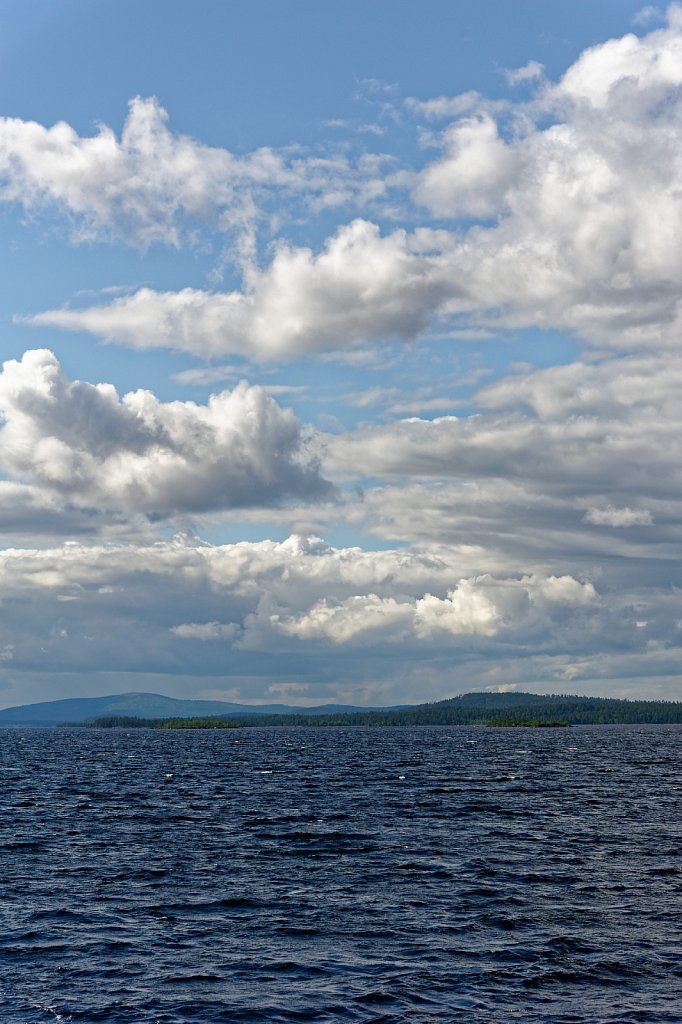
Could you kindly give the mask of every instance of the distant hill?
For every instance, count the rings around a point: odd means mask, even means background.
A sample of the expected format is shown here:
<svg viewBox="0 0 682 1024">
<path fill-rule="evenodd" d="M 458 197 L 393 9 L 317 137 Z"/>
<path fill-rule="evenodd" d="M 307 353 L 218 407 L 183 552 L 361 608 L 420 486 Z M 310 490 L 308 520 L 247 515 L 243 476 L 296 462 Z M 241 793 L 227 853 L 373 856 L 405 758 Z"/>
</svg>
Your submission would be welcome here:
<svg viewBox="0 0 682 1024">
<path fill-rule="evenodd" d="M 325 705 L 303 708 L 280 704 L 256 706 L 217 701 L 178 699 L 151 693 L 132 693 L 90 698 L 76 698 L 39 703 L 0 710 L 0 726 L 53 726 L 67 724 L 103 723 L 116 724 L 115 719 L 135 719 L 156 725 L 175 722 L 183 727 L 198 727 L 228 720 L 244 726 L 280 725 L 338 725 L 347 726 L 521 724 L 531 720 L 536 723 L 556 721 L 574 724 L 661 723 L 682 723 L 682 702 L 633 700 L 565 695 L 544 695 L 521 692 L 472 692 L 438 702 L 389 708 L 364 708 L 339 705 Z"/>
<path fill-rule="evenodd" d="M 538 724 L 647 724 L 682 723 L 682 702 L 634 700 L 566 695 L 545 695 L 521 692 L 472 692 L 438 702 L 381 710 L 366 709 L 361 712 L 348 712 L 311 715 L 300 710 L 285 720 L 279 715 L 258 714 L 242 721 L 242 725 L 354 725 L 377 726 L 434 725 L 516 725 L 529 723 Z"/>
<path fill-rule="evenodd" d="M 279 704 L 256 706 L 218 701 L 177 699 L 157 694 L 133 693 L 87 698 L 73 698 L 25 705 L 0 710 L 0 726 L 20 725 L 31 726 L 52 726 L 70 723 L 81 723 L 108 716 L 125 716 L 146 719 L 187 718 L 219 716 L 240 716 L 256 714 L 277 715 L 288 715 L 300 712 L 300 708 Z M 324 705 L 305 709 L 305 715 L 345 713 L 373 710 L 340 705 Z"/>
<path fill-rule="evenodd" d="M 393 709 L 292 709 L 285 715 L 278 713 L 270 714 L 260 709 L 249 715 L 194 716 L 146 721 L 157 728 L 205 728 L 238 725 L 242 727 L 273 726 L 384 726 L 443 725 L 551 726 L 589 724 L 645 724 L 682 723 L 682 702 L 630 700 L 564 695 L 543 695 L 520 692 L 499 693 L 473 692 L 442 701 Z M 146 724 L 143 720 L 118 721 L 109 716 L 94 723 L 103 726 Z"/>
<path fill-rule="evenodd" d="M 258 714 L 242 720 L 242 725 L 353 725 L 376 726 L 438 725 L 457 725 L 582 724 L 647 724 L 682 723 L 682 702 L 634 700 L 568 695 L 545 695 L 521 692 L 472 692 L 438 702 L 388 709 L 310 715 L 306 709 L 284 719 L 279 715 Z"/>
</svg>

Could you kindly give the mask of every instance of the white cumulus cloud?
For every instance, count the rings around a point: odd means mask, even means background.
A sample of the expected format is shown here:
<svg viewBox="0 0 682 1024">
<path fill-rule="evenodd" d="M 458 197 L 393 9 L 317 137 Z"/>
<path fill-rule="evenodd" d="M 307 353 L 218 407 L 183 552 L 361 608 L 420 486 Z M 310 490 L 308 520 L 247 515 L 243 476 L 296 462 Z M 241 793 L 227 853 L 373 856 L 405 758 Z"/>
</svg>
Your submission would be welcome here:
<svg viewBox="0 0 682 1024">
<path fill-rule="evenodd" d="M 591 583 L 581 583 L 570 576 L 500 580 L 487 576 L 462 580 L 442 598 L 429 593 L 413 600 L 379 596 L 374 593 L 355 595 L 337 603 L 324 598 L 302 614 L 291 617 L 278 612 L 269 614 L 269 623 L 275 630 L 300 639 L 326 638 L 339 645 L 350 642 L 371 643 L 393 640 L 427 641 L 468 636 L 493 637 L 503 629 L 521 628 L 533 614 L 536 618 L 556 603 L 569 607 L 589 604 L 597 598 Z"/>
<path fill-rule="evenodd" d="M 288 154 L 265 147 L 240 157 L 221 147 L 211 147 L 168 129 L 168 114 L 155 98 L 133 98 L 120 138 L 105 124 L 91 137 L 82 137 L 65 121 L 49 127 L 17 118 L 0 117 L 0 201 L 16 203 L 31 212 L 53 208 L 69 215 L 75 241 L 118 238 L 144 248 L 155 243 L 180 246 L 188 223 L 200 220 L 219 231 L 232 230 L 249 234 L 261 218 L 270 195 L 304 196 L 307 203 L 318 210 L 354 201 L 361 204 L 376 197 L 385 187 L 378 172 L 383 158 L 367 156 L 352 165 L 345 156 Z"/>
<path fill-rule="evenodd" d="M 281 246 L 267 272 L 251 271 L 246 292 L 212 293 L 194 289 L 161 293 L 146 288 L 102 306 L 81 310 L 60 310 L 33 316 L 32 323 L 82 330 L 135 347 L 171 347 L 207 357 L 233 352 L 256 361 L 285 360 L 310 353 L 359 344 L 369 337 L 413 338 L 426 328 L 433 312 L 448 294 L 440 258 L 431 259 L 420 252 L 420 240 L 400 231 L 382 238 L 376 225 L 358 219 L 329 239 L 324 250 L 316 255 L 310 249 Z"/>
<path fill-rule="evenodd" d="M 135 347 L 169 346 L 208 356 L 236 353 L 261 360 L 280 360 L 389 339 L 415 340 L 440 318 L 454 318 L 458 327 L 556 327 L 614 346 L 677 345 L 681 323 L 682 155 L 678 141 L 682 130 L 682 15 L 672 7 L 667 26 L 641 37 L 632 34 L 587 49 L 555 84 L 543 84 L 534 100 L 496 108 L 471 96 L 459 111 L 438 99 L 435 105 L 455 118 L 437 140 L 443 152 L 415 172 L 385 176 L 379 186 L 380 164 L 370 168 L 376 194 L 401 184 L 405 197 L 440 220 L 420 228 L 383 233 L 365 218 L 338 228 L 317 251 L 280 241 L 270 264 L 260 268 L 249 258 L 241 290 L 223 293 L 186 289 L 177 293 L 144 290 L 89 309 L 55 309 L 34 317 L 32 322 L 82 330 Z M 249 164 L 247 178 L 286 182 L 294 174 L 271 156 Z M 204 202 L 212 189 L 203 185 L 179 202 L 190 210 Z M 69 132 L 62 126 L 56 136 L 73 146 Z M 63 172 L 65 182 L 79 181 L 77 173 Z M 112 147 L 105 131 L 96 145 Z M 312 194 L 307 170 L 301 188 Z M 33 159 L 26 159 L 25 174 L 30 177 Z M 403 210 L 414 224 L 415 210 Z"/>
<path fill-rule="evenodd" d="M 275 504 L 292 497 L 315 499 L 329 493 L 330 487 L 321 479 L 314 459 L 308 454 L 298 421 L 290 410 L 284 410 L 260 388 L 240 384 L 233 390 L 213 395 L 205 406 L 187 402 L 162 403 L 149 391 L 134 391 L 120 398 L 112 385 L 68 380 L 54 355 L 46 349 L 27 352 L 21 361 L 5 361 L 0 379 L 1 461 L 6 472 L 58 492 L 78 503 L 89 503 L 162 516 L 176 512 Z"/>
<path fill-rule="evenodd" d="M 444 132 L 443 140 L 446 156 L 426 167 L 417 178 L 414 191 L 415 199 L 437 216 L 446 217 L 466 216 L 486 218 L 498 214 L 517 161 L 515 151 L 499 136 L 496 122 L 488 114 L 477 117 L 460 119 Z"/>
</svg>

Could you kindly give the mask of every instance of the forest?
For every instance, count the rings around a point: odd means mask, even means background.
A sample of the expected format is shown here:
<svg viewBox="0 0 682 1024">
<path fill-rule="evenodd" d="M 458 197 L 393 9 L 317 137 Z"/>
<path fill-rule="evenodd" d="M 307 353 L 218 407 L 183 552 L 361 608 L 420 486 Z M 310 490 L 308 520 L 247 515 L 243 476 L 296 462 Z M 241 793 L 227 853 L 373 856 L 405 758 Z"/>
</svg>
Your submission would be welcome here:
<svg viewBox="0 0 682 1024">
<path fill-rule="evenodd" d="M 236 714 L 221 716 L 150 719 L 127 716 L 104 716 L 82 724 L 92 727 L 105 728 L 109 727 L 178 729 L 197 728 L 241 728 L 289 726 L 342 727 L 362 726 L 366 727 L 491 725 L 496 726 L 544 726 L 630 724 L 673 724 L 682 722 L 682 702 L 622 699 L 565 695 L 542 695 L 527 693 L 499 693 L 475 692 L 440 701 L 391 710 L 342 712 L 326 714 Z"/>
</svg>

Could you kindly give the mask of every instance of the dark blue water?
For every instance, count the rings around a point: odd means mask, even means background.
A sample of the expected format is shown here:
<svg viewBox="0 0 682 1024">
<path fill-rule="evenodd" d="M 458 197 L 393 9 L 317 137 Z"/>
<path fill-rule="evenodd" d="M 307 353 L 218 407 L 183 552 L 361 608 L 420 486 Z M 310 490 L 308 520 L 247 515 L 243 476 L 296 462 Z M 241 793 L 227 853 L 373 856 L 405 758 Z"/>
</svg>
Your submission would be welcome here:
<svg viewBox="0 0 682 1024">
<path fill-rule="evenodd" d="M 105 1021 L 129 1024 L 298 1021 L 385 1022 L 677 1022 L 682 1021 L 682 845 L 680 805 L 680 727 L 587 727 L 562 730 L 459 728 L 184 731 L 0 730 L 0 1020 L 9 1024 Z"/>
</svg>

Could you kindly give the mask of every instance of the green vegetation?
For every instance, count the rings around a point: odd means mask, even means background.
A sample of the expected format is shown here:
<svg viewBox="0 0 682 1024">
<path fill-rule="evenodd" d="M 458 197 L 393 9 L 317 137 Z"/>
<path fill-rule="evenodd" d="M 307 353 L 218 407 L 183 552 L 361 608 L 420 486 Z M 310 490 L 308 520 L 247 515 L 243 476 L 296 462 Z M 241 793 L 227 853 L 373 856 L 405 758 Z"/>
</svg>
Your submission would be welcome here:
<svg viewBox="0 0 682 1024">
<path fill-rule="evenodd" d="M 545 720 L 534 718 L 498 718 L 488 721 L 487 725 L 491 727 L 507 728 L 512 727 L 551 728 L 562 728 L 571 727 L 571 723 L 564 720 Z"/>
<path fill-rule="evenodd" d="M 102 728 L 116 728 L 120 727 L 131 728 L 142 728 L 147 727 L 154 721 L 134 716 L 114 715 L 100 716 L 89 724 Z M 83 723 L 67 723 L 67 725 L 74 726 L 84 724 Z"/>
<path fill-rule="evenodd" d="M 100 717 L 84 724 L 97 727 L 195 728 L 193 729 L 277 726 L 341 726 L 345 727 L 364 726 L 373 727 L 427 725 L 471 725 L 557 727 L 584 724 L 651 724 L 682 723 L 682 702 L 632 700 L 564 695 L 540 695 L 528 693 L 484 693 L 467 694 L 439 702 L 383 711 L 283 714 L 235 714 L 224 716 L 147 719 L 118 716 Z"/>
<path fill-rule="evenodd" d="M 240 723 L 230 720 L 222 718 L 174 718 L 161 720 L 155 723 L 156 727 L 164 729 L 194 729 L 198 728 L 223 729 L 238 728 Z"/>
<path fill-rule="evenodd" d="M 138 728 L 171 729 L 212 728 L 214 729 L 237 728 L 243 723 L 225 719 L 221 717 L 151 719 L 132 716 L 123 716 L 110 715 L 99 717 L 88 722 L 80 723 L 70 723 L 71 728 L 75 725 L 102 728 Z"/>
</svg>

